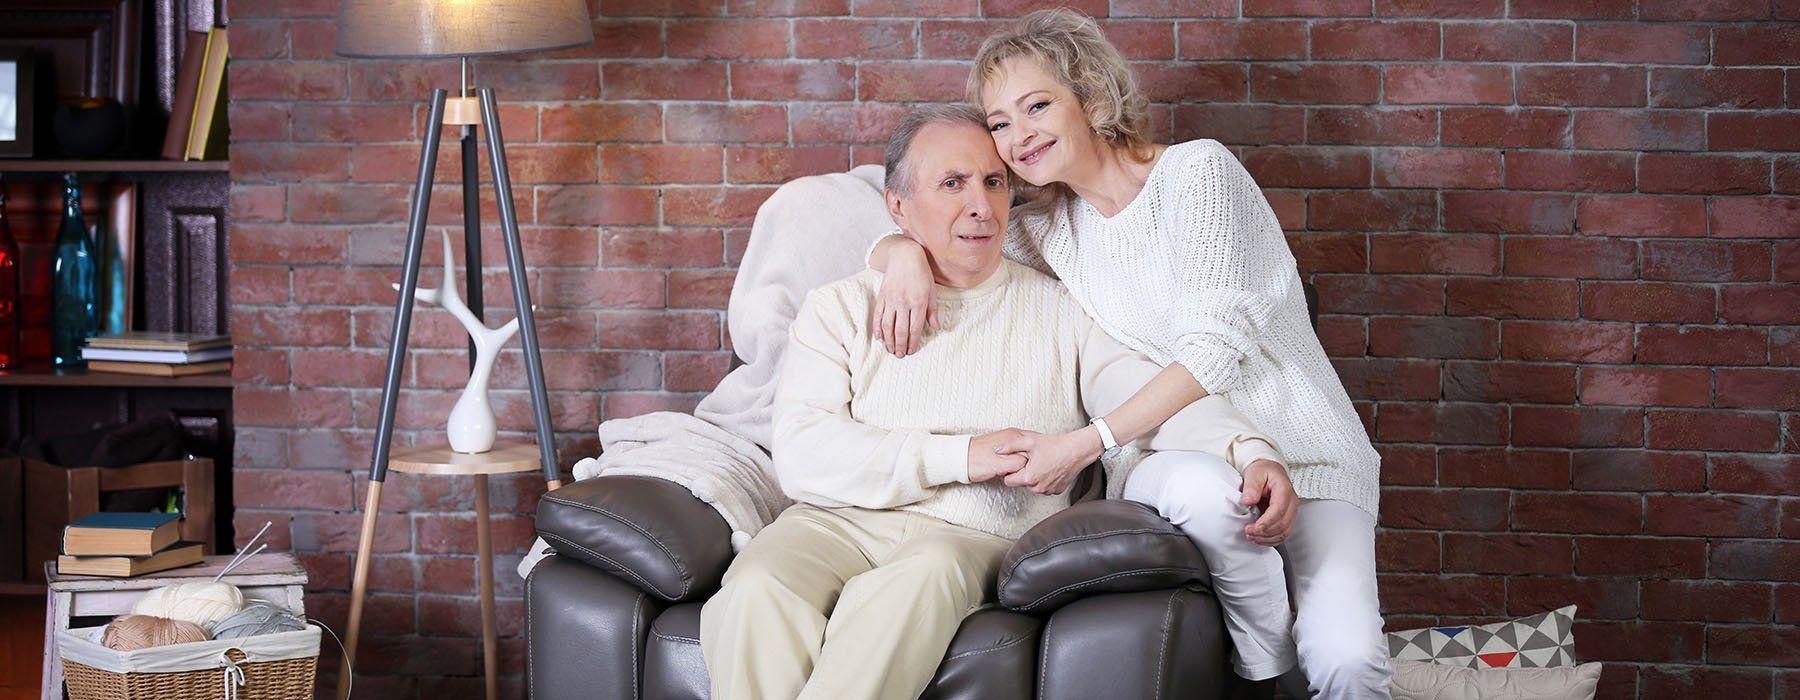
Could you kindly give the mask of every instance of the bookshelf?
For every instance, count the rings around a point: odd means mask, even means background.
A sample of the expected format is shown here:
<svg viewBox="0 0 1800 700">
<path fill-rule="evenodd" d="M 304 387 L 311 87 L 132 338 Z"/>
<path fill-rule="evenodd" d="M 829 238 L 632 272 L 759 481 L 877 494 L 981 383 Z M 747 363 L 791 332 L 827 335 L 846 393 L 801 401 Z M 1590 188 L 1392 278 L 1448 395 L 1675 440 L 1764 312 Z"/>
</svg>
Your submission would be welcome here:
<svg viewBox="0 0 1800 700">
<path fill-rule="evenodd" d="M 180 173 L 229 172 L 229 160 L 191 161 L 158 160 L 146 159 L 96 160 L 40 159 L 11 159 L 0 161 L 0 172 L 36 173 L 41 172 L 55 173 L 72 172 L 95 173 L 99 172 L 122 173 Z"/>
<path fill-rule="evenodd" d="M 83 368 L 56 368 L 45 365 L 28 365 L 15 369 L 0 370 L 0 387 L 98 387 L 121 388 L 129 387 L 209 389 L 229 389 L 231 385 L 231 372 L 226 372 L 178 377 L 165 377 L 102 372 L 89 372 Z"/>
</svg>

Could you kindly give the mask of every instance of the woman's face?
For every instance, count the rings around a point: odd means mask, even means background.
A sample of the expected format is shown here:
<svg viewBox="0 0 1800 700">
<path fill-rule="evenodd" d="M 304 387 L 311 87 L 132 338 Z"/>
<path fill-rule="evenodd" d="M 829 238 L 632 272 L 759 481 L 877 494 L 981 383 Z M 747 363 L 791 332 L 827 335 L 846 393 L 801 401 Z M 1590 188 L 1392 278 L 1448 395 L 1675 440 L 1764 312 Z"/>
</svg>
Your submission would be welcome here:
<svg viewBox="0 0 1800 700">
<path fill-rule="evenodd" d="M 1012 170 L 1025 181 L 1038 186 L 1069 180 L 1070 175 L 1093 165 L 1094 142 L 1097 138 L 1083 108 L 1070 89 L 1043 67 L 1040 61 L 1031 57 L 1016 57 L 1006 61 L 982 90 L 981 106 L 998 153 Z"/>
</svg>

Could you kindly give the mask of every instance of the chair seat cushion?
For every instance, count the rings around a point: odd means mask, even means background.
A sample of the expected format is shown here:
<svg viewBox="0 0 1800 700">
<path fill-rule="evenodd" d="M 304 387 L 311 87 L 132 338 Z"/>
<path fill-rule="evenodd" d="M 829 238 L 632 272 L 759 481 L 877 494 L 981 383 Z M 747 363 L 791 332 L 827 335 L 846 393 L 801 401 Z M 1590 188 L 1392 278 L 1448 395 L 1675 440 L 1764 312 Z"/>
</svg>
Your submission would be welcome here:
<svg viewBox="0 0 1800 700">
<path fill-rule="evenodd" d="M 971 613 L 961 623 L 929 687 L 921 694 L 921 700 L 1029 700 L 1033 699 L 1042 620 L 991 607 Z M 699 640 L 702 603 L 694 602 L 669 607 L 652 622 L 646 646 L 642 696 L 648 700 L 703 700 L 709 696 L 709 681 Z"/>
<path fill-rule="evenodd" d="M 580 481 L 545 494 L 538 505 L 536 524 L 538 532 L 560 555 L 571 557 L 611 574 L 663 600 L 678 602 L 702 598 L 716 589 L 732 557 L 729 527 L 716 510 L 696 498 L 684 487 L 662 479 L 636 476 L 604 476 Z"/>
<path fill-rule="evenodd" d="M 1042 521 L 1021 537 L 1003 558 L 998 586 L 999 603 L 1021 613 L 1045 614 L 1084 596 L 1100 593 L 1148 591 L 1209 582 L 1210 578 L 1204 558 L 1185 533 L 1145 505 L 1124 500 L 1101 500 L 1076 504 Z"/>
</svg>

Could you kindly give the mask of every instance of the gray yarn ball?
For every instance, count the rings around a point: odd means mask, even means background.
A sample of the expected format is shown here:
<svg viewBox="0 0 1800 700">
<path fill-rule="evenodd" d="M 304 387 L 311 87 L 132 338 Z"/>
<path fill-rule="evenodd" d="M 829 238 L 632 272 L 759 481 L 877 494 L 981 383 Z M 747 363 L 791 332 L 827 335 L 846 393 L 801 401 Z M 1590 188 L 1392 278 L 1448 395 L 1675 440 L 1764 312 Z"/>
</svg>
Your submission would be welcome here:
<svg viewBox="0 0 1800 700">
<path fill-rule="evenodd" d="M 212 632 L 214 639 L 233 639 L 268 634 L 303 630 L 306 626 L 304 620 L 273 604 L 259 600 L 252 600 L 240 611 L 225 618 L 214 625 Z"/>
</svg>

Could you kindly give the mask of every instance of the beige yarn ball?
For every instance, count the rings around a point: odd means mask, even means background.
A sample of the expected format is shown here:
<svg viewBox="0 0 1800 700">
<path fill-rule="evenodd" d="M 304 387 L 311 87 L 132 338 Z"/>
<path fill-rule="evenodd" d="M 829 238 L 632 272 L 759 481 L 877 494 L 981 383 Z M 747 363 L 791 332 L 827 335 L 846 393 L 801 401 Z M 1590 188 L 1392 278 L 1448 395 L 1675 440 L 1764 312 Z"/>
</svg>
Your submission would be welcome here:
<svg viewBox="0 0 1800 700">
<path fill-rule="evenodd" d="M 100 643 L 107 648 L 122 651 L 128 651 L 165 645 L 205 641 L 211 638 L 200 626 L 191 622 L 147 615 L 133 615 L 118 617 L 107 625 Z"/>
<path fill-rule="evenodd" d="M 244 598 L 240 590 L 231 584 L 214 582 L 193 582 L 166 586 L 148 591 L 133 605 L 132 614 L 148 615 L 186 621 L 207 628 L 242 609 L 244 605 Z"/>
</svg>

